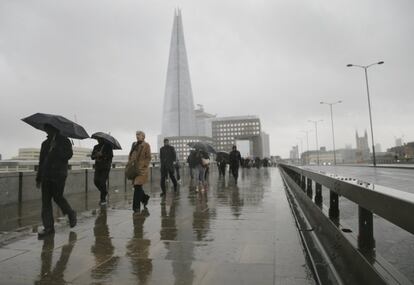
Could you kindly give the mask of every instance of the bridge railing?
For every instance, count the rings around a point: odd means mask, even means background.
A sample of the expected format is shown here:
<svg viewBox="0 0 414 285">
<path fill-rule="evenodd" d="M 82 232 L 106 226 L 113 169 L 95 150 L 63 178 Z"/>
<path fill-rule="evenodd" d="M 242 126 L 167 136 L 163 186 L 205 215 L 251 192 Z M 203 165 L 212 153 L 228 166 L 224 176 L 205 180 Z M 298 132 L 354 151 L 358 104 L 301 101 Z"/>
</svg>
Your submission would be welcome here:
<svg viewBox="0 0 414 285">
<path fill-rule="evenodd" d="M 373 213 L 396 225 L 414 235 L 414 224 L 412 215 L 414 212 L 414 194 L 409 193 L 389 188 L 376 186 L 376 185 L 354 179 L 336 176 L 328 175 L 299 167 L 280 163 L 279 167 L 294 180 L 307 195 L 310 199 L 314 198 L 314 203 L 320 208 L 322 208 L 322 185 L 329 189 L 329 218 L 334 221 L 339 220 L 339 196 L 345 197 L 358 205 L 358 249 L 365 251 L 372 251 L 375 247 L 375 242 L 373 228 Z M 315 196 L 312 188 L 313 180 L 315 185 Z"/>
</svg>

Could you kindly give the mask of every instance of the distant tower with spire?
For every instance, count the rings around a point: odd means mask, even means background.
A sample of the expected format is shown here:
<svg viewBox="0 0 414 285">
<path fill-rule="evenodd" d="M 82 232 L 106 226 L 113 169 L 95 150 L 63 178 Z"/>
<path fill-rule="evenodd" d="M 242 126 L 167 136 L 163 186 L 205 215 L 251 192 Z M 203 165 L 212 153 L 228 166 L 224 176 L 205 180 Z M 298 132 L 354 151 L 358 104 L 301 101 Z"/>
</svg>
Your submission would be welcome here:
<svg viewBox="0 0 414 285">
<path fill-rule="evenodd" d="M 181 13 L 181 9 L 176 9 L 174 13 L 174 18 L 171 39 L 168 65 L 162 119 L 162 129 L 161 136 L 165 137 L 178 136 L 197 136 L 196 119 L 194 109 L 194 104 L 188 63 L 184 37 Z"/>
</svg>

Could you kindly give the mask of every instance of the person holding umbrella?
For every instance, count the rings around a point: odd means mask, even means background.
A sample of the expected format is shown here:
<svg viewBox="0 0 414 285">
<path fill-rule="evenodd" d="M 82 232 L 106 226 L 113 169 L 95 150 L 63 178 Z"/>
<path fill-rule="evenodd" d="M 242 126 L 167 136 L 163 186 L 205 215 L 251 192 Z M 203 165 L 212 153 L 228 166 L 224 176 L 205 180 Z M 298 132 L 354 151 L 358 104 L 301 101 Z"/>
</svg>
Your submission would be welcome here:
<svg viewBox="0 0 414 285">
<path fill-rule="evenodd" d="M 109 175 L 111 167 L 113 155 L 113 149 L 122 149 L 118 141 L 112 136 L 108 134 L 101 132 L 95 132 L 91 137 L 97 140 L 98 144 L 94 146 L 94 148 L 91 155 L 91 159 L 95 160 L 95 166 L 94 181 L 95 185 L 101 193 L 100 198 L 100 205 L 104 207 L 107 203 L 106 197 L 108 193 L 107 190 L 107 182 Z"/>
<path fill-rule="evenodd" d="M 95 164 L 94 183 L 100 192 L 100 205 L 104 207 L 107 203 L 106 198 L 108 193 L 107 190 L 107 182 L 109 175 L 111 167 L 112 162 L 113 154 L 112 146 L 102 138 L 97 137 L 98 144 L 94 146 L 91 156 L 91 160 L 95 160 Z"/>
<path fill-rule="evenodd" d="M 68 169 L 68 160 L 72 157 L 73 153 L 71 142 L 69 141 L 68 137 L 80 139 L 88 138 L 89 136 L 83 127 L 61 116 L 57 115 L 41 113 L 37 113 L 22 119 L 26 123 L 47 133 L 47 139 L 42 143 L 39 160 L 38 170 L 36 178 L 36 187 L 41 188 L 42 194 L 42 209 L 41 214 L 44 230 L 38 233 L 38 238 L 42 239 L 49 235 L 51 235 L 55 232 L 53 215 L 52 198 L 59 207 L 64 215 L 68 215 L 70 227 L 74 227 L 77 223 L 76 213 L 71 207 L 63 195 Z"/>
<path fill-rule="evenodd" d="M 52 198 L 60 208 L 64 215 L 68 215 L 70 227 L 74 227 L 77 222 L 76 212 L 71 207 L 67 200 L 63 196 L 65 181 L 67 176 L 68 162 L 73 154 L 71 143 L 68 138 L 61 135 L 58 129 L 49 124 L 45 124 L 44 129 L 47 134 L 47 139 L 42 143 L 39 160 L 39 166 L 36 178 L 36 187 L 41 188 L 42 194 L 42 209 L 41 213 L 44 230 L 38 233 L 38 237 L 41 239 L 55 232 L 52 203 Z"/>
</svg>

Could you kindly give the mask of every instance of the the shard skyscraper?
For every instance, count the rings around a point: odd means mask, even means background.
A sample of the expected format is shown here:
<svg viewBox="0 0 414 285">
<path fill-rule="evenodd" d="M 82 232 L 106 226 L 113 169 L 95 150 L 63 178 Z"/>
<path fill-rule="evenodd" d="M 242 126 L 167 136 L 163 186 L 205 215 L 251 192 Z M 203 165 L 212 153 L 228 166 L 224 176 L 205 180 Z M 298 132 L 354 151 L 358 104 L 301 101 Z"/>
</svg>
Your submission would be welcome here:
<svg viewBox="0 0 414 285">
<path fill-rule="evenodd" d="M 169 58 L 165 91 L 162 121 L 162 130 L 161 137 L 197 136 L 197 133 L 192 90 L 188 63 L 183 31 L 181 12 L 179 9 L 174 12 L 174 17 L 170 48 Z"/>
</svg>

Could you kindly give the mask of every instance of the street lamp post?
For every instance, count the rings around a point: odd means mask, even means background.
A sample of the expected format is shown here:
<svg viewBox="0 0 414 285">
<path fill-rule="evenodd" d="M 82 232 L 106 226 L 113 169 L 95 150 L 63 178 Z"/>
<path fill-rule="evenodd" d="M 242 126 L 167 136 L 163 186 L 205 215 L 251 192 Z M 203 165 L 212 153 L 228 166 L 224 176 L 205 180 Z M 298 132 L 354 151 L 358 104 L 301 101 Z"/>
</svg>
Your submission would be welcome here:
<svg viewBox="0 0 414 285">
<path fill-rule="evenodd" d="M 308 122 L 310 122 L 314 123 L 315 127 L 315 134 L 316 142 L 317 158 L 317 164 L 319 167 L 319 152 L 318 141 L 317 124 L 318 122 L 322 122 L 324 120 L 308 120 Z"/>
<path fill-rule="evenodd" d="M 332 103 L 326 102 L 320 102 L 320 104 L 326 104 L 330 106 L 331 124 L 332 132 L 333 146 L 334 164 L 335 166 L 336 164 L 336 155 L 335 144 L 334 129 L 333 116 L 332 107 L 334 104 L 338 104 L 343 102 L 340 100 L 339 101 L 333 102 Z"/>
<path fill-rule="evenodd" d="M 380 65 L 384 63 L 384 61 L 378 61 L 380 62 L 373 63 L 369 65 L 364 66 L 360 65 L 351 64 L 347 64 L 347 67 L 356 67 L 363 68 L 365 73 L 366 85 L 368 101 L 369 113 L 370 122 L 371 134 L 372 142 L 373 160 L 373 165 L 375 168 L 376 164 L 375 145 L 374 141 L 373 128 L 372 122 L 371 107 L 369 91 L 368 79 L 367 70 L 370 67 L 376 65 Z"/>
<path fill-rule="evenodd" d="M 300 150 L 298 155 L 301 162 L 301 165 L 303 165 L 303 161 L 301 157 L 301 154 L 303 154 L 303 142 L 302 138 L 296 138 L 300 140 L 301 146 L 301 152 Z"/>
</svg>

